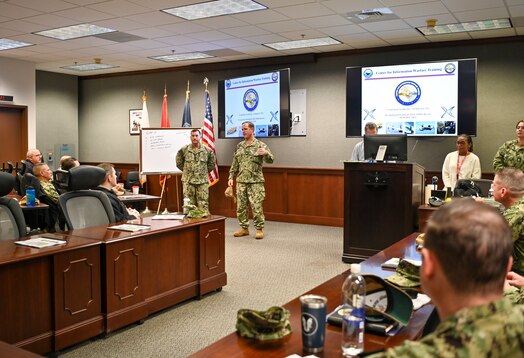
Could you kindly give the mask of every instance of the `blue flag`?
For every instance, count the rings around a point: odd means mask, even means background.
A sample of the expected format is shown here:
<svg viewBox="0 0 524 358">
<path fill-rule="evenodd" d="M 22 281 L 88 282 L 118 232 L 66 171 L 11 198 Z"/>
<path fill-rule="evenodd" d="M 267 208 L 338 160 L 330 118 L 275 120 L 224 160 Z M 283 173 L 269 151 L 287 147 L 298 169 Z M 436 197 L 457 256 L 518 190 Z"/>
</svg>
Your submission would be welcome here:
<svg viewBox="0 0 524 358">
<path fill-rule="evenodd" d="M 192 127 L 191 119 L 190 104 L 190 100 L 189 81 L 188 83 L 188 87 L 186 93 L 186 97 L 183 114 L 182 123 L 182 127 L 188 128 Z"/>
</svg>

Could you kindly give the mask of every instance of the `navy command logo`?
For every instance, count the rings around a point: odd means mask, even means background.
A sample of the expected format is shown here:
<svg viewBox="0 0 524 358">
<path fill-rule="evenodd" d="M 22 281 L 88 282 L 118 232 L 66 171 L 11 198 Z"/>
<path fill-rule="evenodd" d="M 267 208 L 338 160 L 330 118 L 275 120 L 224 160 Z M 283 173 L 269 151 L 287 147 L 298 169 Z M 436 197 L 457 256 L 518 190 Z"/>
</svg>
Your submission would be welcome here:
<svg viewBox="0 0 524 358">
<path fill-rule="evenodd" d="M 277 72 L 273 72 L 271 77 L 273 82 L 274 82 L 278 81 L 279 75 L 279 73 Z"/>
<path fill-rule="evenodd" d="M 371 78 L 373 76 L 373 72 L 372 69 L 366 68 L 363 72 L 363 76 L 367 79 Z"/>
<path fill-rule="evenodd" d="M 259 97 L 257 92 L 253 89 L 250 89 L 245 92 L 243 99 L 243 103 L 246 110 L 251 111 L 255 110 L 257 106 L 259 101 Z"/>
<path fill-rule="evenodd" d="M 412 81 L 404 81 L 397 86 L 395 90 L 395 97 L 398 102 L 403 105 L 407 106 L 415 104 L 419 100 L 421 96 L 421 88 L 416 82 Z"/>
<path fill-rule="evenodd" d="M 447 64 L 446 64 L 444 68 L 446 73 L 451 74 L 455 72 L 456 68 L 456 67 L 453 63 L 449 63 Z"/>
<path fill-rule="evenodd" d="M 230 80 L 226 80 L 225 83 L 226 88 L 230 88 L 231 86 L 231 81 Z"/>
<path fill-rule="evenodd" d="M 318 328 L 318 322 L 316 317 L 306 312 L 303 312 L 301 317 L 302 329 L 303 333 L 307 336 L 314 335 Z"/>
</svg>

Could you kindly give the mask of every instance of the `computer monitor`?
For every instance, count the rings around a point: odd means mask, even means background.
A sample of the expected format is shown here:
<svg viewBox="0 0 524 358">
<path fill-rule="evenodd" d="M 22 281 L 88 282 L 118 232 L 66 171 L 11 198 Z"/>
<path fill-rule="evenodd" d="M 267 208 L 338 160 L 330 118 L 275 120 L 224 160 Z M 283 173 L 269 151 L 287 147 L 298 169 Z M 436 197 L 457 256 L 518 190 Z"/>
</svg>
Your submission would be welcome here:
<svg viewBox="0 0 524 358">
<path fill-rule="evenodd" d="M 387 147 L 384 158 L 385 161 L 407 161 L 407 134 L 385 134 L 383 135 L 364 135 L 364 154 L 366 159 L 375 159 L 380 146 L 385 144 Z"/>
</svg>

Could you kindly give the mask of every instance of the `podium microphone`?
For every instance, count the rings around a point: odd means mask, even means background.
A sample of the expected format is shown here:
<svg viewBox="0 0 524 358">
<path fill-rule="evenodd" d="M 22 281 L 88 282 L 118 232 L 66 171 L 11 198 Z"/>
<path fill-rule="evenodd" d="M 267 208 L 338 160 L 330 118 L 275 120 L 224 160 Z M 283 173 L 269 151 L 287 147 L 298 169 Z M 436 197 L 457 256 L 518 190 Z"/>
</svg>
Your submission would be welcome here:
<svg viewBox="0 0 524 358">
<path fill-rule="evenodd" d="M 436 190 L 437 190 L 438 177 L 437 176 L 433 176 L 432 179 L 432 183 L 435 191 Z"/>
</svg>

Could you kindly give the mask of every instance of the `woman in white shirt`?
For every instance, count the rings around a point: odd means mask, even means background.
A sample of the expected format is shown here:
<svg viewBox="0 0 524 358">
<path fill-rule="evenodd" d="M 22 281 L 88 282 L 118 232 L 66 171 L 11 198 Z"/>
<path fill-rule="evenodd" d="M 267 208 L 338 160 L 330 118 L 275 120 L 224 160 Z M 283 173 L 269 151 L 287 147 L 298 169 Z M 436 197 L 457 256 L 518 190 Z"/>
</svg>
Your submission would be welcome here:
<svg viewBox="0 0 524 358">
<path fill-rule="evenodd" d="M 470 135 L 462 134 L 457 137 L 457 150 L 448 154 L 445 159 L 442 170 L 442 177 L 445 187 L 449 187 L 454 190 L 456 183 L 459 179 L 481 179 L 481 167 L 479 158 L 473 153 L 473 143 Z"/>
</svg>

